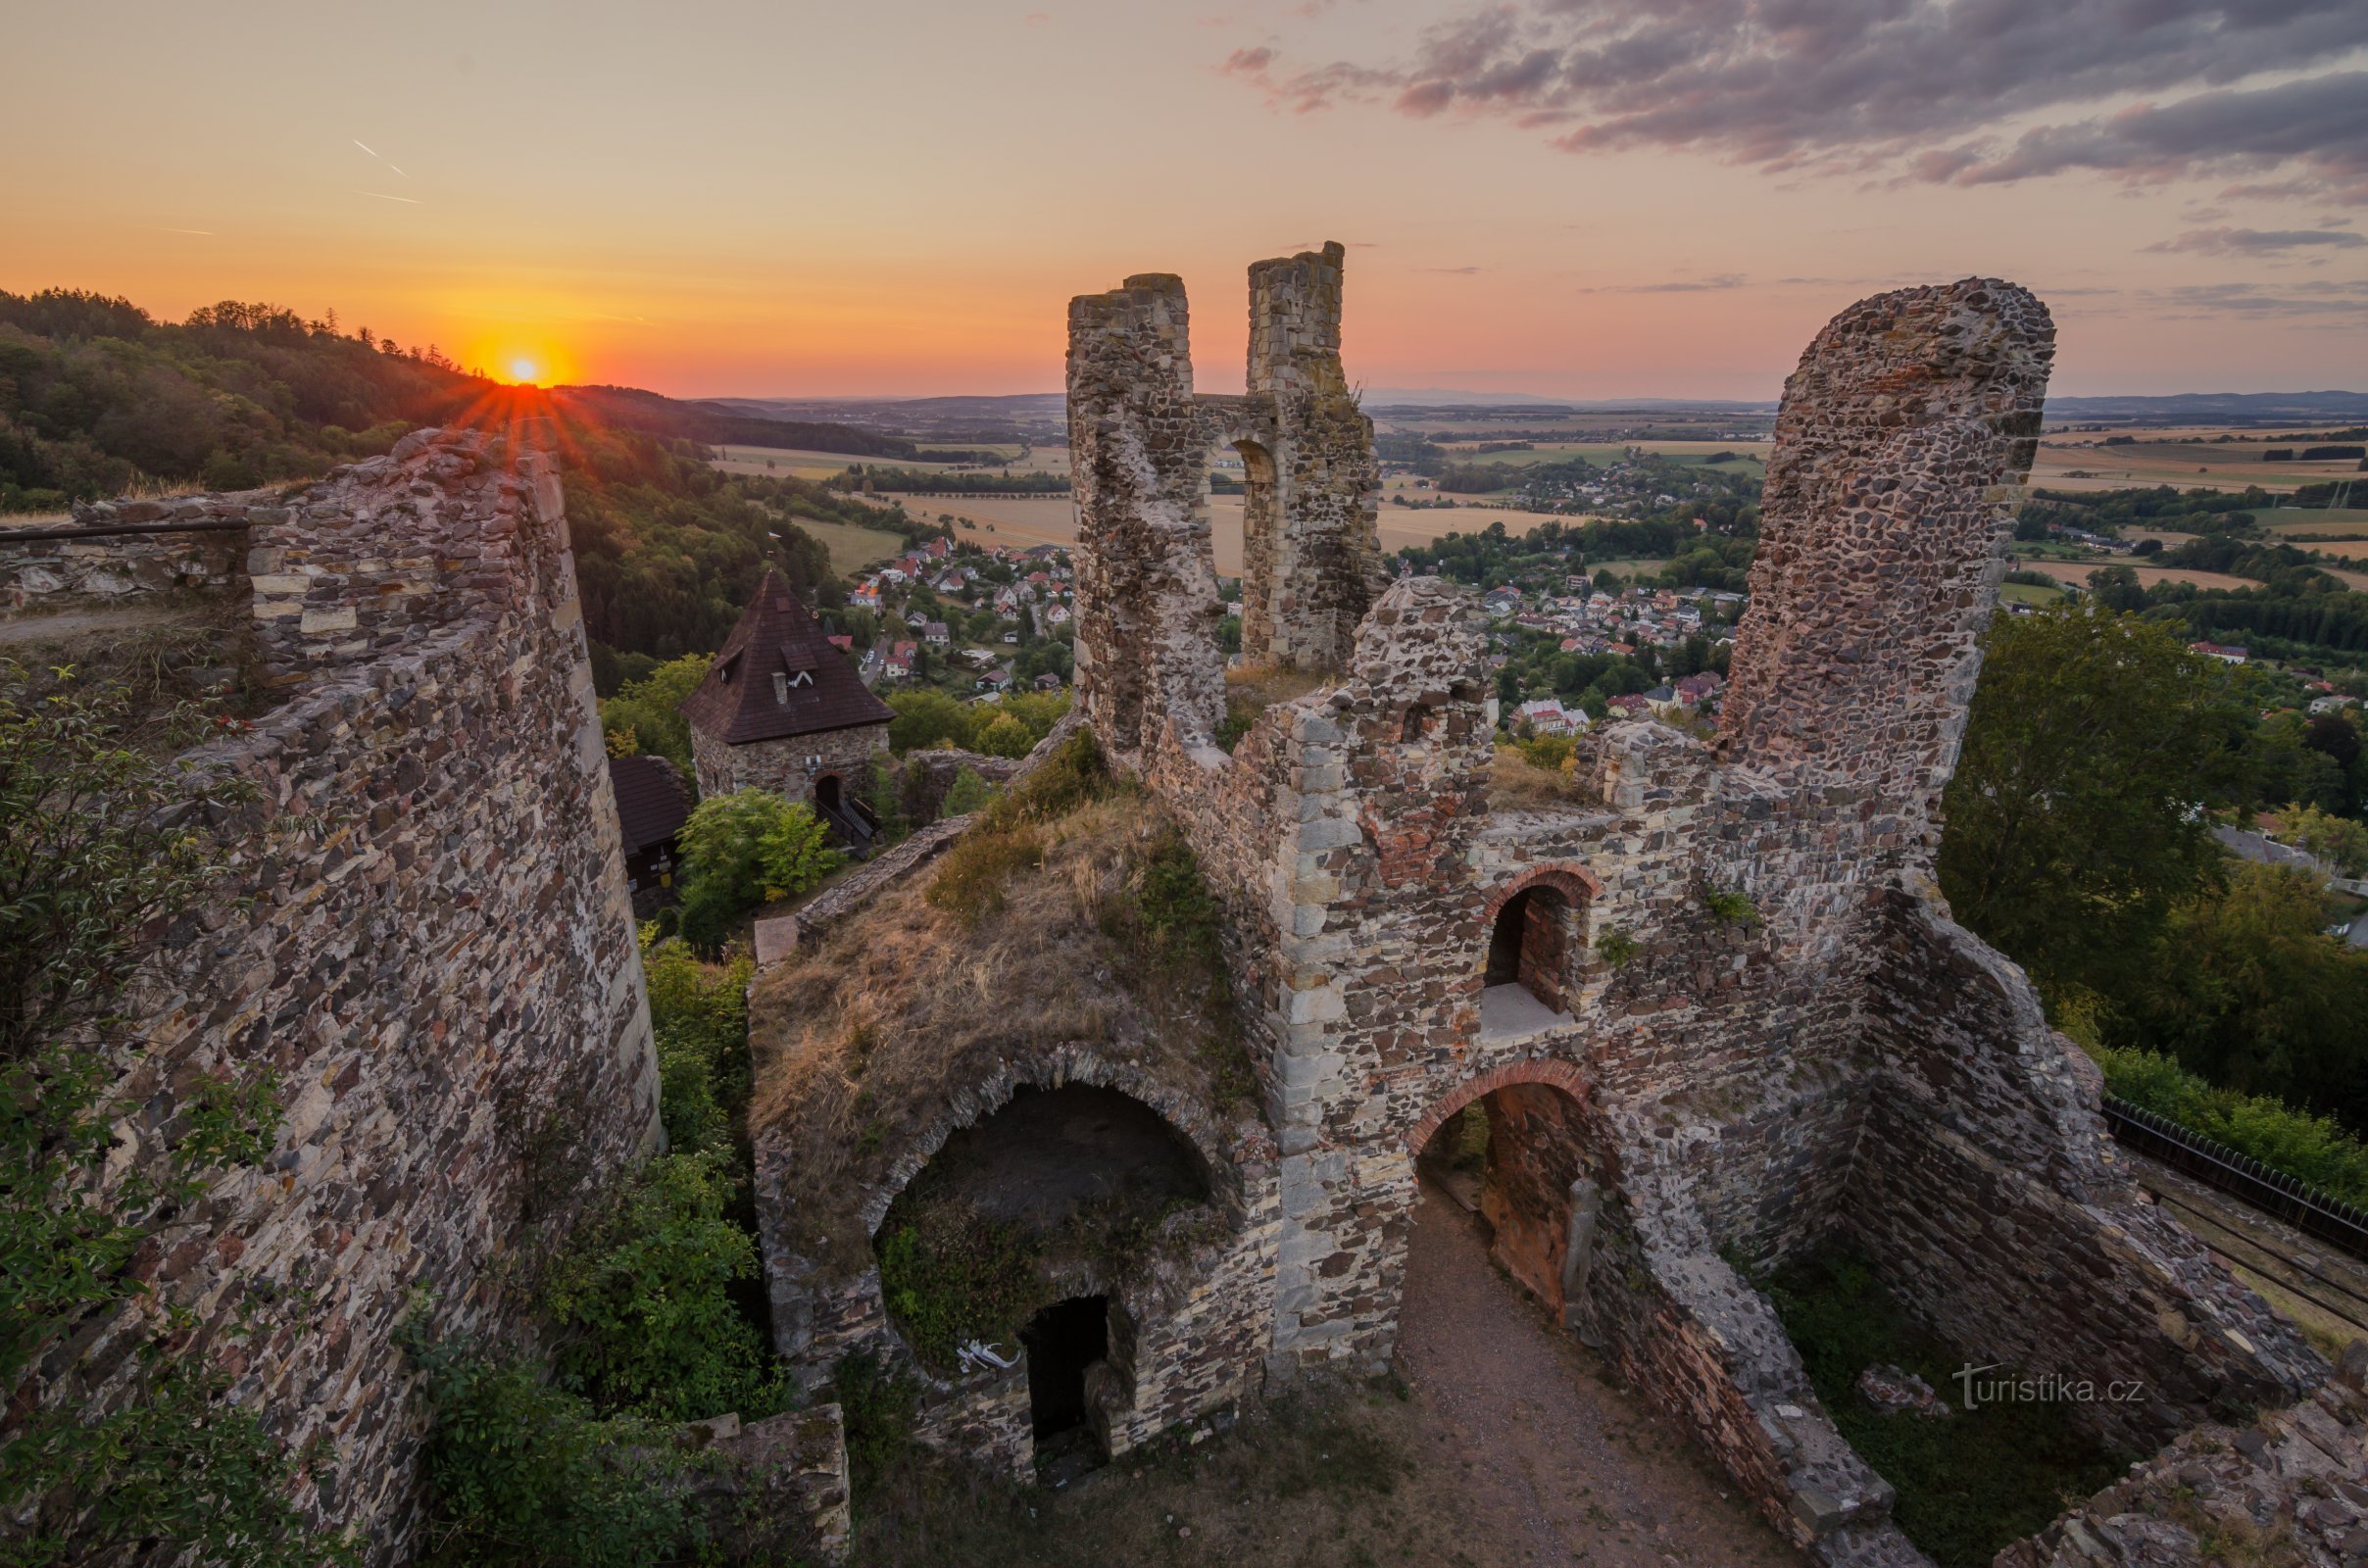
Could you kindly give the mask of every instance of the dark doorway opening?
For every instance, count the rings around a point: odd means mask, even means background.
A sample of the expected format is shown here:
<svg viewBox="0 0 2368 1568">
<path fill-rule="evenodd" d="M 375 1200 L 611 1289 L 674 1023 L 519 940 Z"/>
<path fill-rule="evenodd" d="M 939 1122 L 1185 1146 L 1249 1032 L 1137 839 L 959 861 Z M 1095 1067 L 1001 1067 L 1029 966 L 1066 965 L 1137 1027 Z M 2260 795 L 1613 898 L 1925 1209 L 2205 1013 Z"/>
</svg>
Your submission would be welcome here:
<svg viewBox="0 0 2368 1568">
<path fill-rule="evenodd" d="M 1519 985 L 1548 1007 L 1559 1011 L 1563 1004 L 1563 972 L 1568 945 L 1571 905 L 1556 888 L 1537 884 L 1517 892 L 1503 905 L 1492 929 L 1484 981 L 1486 987 Z"/>
<path fill-rule="evenodd" d="M 838 811 L 841 805 L 841 784 L 837 775 L 824 775 L 814 783 L 814 800 L 825 813 Z"/>
<path fill-rule="evenodd" d="M 1033 1434 L 1039 1444 L 1086 1427 L 1088 1421 L 1087 1371 L 1109 1358 L 1108 1298 L 1100 1296 L 1067 1298 L 1040 1310 L 1019 1337 L 1026 1349 Z"/>
</svg>

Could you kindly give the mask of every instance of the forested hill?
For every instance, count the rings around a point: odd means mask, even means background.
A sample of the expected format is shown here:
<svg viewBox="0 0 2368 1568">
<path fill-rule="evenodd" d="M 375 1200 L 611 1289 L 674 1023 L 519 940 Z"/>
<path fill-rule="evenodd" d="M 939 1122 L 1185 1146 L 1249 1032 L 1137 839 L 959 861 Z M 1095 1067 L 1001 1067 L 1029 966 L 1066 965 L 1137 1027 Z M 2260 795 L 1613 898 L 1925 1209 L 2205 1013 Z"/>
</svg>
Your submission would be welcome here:
<svg viewBox="0 0 2368 1568">
<path fill-rule="evenodd" d="M 913 441 L 847 424 L 768 418 L 743 414 L 711 402 L 676 400 L 640 389 L 607 386 L 555 387 L 554 400 L 580 409 L 600 421 L 715 445 L 739 444 L 910 460 L 920 457 L 920 450 Z"/>
<path fill-rule="evenodd" d="M 0 291 L 0 513 L 46 511 L 151 482 L 233 489 L 318 474 L 338 463 L 382 452 L 407 429 L 461 417 L 501 389 L 492 381 L 466 373 L 433 346 L 404 351 L 388 339 L 271 306 L 228 302 L 195 312 L 182 323 L 162 322 L 126 300 L 78 291 L 49 290 L 25 296 Z M 569 388 L 552 400 L 584 423 L 714 443 L 726 441 L 906 459 L 918 455 L 912 442 L 846 425 L 767 420 L 624 387 Z"/>
<path fill-rule="evenodd" d="M 316 476 L 338 464 L 382 453 L 413 427 L 458 422 L 496 424 L 519 415 L 550 416 L 557 425 L 594 669 L 605 691 L 651 661 L 714 650 L 736 620 L 769 564 L 781 568 L 807 603 L 826 608 L 844 601 L 824 549 L 796 519 L 857 524 L 916 539 L 939 530 L 914 523 L 900 508 L 869 505 L 795 478 L 720 475 L 698 441 L 752 439 L 868 457 L 900 456 L 914 449 L 848 426 L 743 418 L 627 389 L 596 388 L 546 394 L 467 374 L 431 346 L 405 352 L 390 341 L 271 307 L 226 303 L 166 324 L 124 300 L 55 289 L 25 297 L 0 291 L 0 518 L 145 488 L 242 489 Z"/>
</svg>

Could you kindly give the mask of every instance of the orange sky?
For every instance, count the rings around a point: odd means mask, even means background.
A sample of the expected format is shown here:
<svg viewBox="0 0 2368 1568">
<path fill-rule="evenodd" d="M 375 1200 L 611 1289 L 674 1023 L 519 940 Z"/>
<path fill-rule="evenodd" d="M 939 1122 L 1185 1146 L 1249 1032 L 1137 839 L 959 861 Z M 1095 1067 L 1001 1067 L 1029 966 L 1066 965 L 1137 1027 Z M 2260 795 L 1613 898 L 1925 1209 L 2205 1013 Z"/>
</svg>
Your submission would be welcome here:
<svg viewBox="0 0 2368 1568">
<path fill-rule="evenodd" d="M 2062 324 L 2057 389 L 2073 394 L 2368 385 L 2368 250 L 2349 242 L 2360 211 L 2326 192 L 2224 196 L 2243 177 L 2273 184 L 2279 172 L 2061 173 L 1965 186 L 1905 178 L 1897 156 L 1847 172 L 1774 172 L 1720 145 L 1559 152 L 1532 114 L 1400 112 L 1384 94 L 1305 112 L 1273 97 L 1281 74 L 1221 70 L 1237 50 L 1270 48 L 1279 61 L 1404 60 L 1455 6 L 1408 0 L 1223 7 L 1165 4 L 602 5 L 195 6 L 182 2 L 32 8 L 10 20 L 11 90 L 0 102 L 0 288 L 81 287 L 124 294 L 167 318 L 224 297 L 270 300 L 500 369 L 525 356 L 549 378 L 613 381 L 691 396 L 1056 391 L 1065 299 L 1142 270 L 1182 271 L 1199 309 L 1195 357 L 1205 388 L 1239 386 L 1245 264 L 1333 237 L 1350 243 L 1348 363 L 1367 386 L 1768 399 L 1816 326 L 1854 298 L 1897 283 L 1998 272 L 2040 290 Z M 2248 255 L 2182 236 L 2302 232 L 2321 239 Z M 2068 118 L 2060 107 L 2001 122 L 2000 133 Z"/>
</svg>

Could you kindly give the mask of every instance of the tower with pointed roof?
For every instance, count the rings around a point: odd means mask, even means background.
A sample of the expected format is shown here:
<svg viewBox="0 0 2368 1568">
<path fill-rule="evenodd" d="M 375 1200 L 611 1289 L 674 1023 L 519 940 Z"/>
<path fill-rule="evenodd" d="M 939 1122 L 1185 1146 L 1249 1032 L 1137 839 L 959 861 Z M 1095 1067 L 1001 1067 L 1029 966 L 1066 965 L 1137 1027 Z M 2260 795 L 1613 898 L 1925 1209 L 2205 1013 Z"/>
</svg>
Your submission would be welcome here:
<svg viewBox="0 0 2368 1568">
<path fill-rule="evenodd" d="M 866 688 L 849 659 L 837 649 L 777 571 L 768 570 L 754 599 L 711 664 L 708 674 L 681 706 L 691 732 L 698 784 L 703 797 L 760 787 L 812 806 L 846 836 L 863 838 L 859 800 L 873 757 L 886 750 L 893 711 Z"/>
</svg>

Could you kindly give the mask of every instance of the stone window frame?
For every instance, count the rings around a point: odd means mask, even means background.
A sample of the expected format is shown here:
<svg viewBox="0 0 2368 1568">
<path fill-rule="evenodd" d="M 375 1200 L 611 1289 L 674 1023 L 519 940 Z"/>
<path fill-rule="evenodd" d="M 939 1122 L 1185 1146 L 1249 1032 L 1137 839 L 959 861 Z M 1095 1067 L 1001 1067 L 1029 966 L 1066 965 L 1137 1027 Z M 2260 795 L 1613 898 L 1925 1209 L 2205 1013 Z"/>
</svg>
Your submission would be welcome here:
<svg viewBox="0 0 2368 1568">
<path fill-rule="evenodd" d="M 1507 905 L 1528 891 L 1543 886 L 1560 895 L 1566 905 L 1568 925 L 1558 999 L 1538 999 L 1563 1012 L 1581 981 L 1579 970 L 1587 946 L 1588 911 L 1604 891 L 1600 877 L 1578 862 L 1556 861 L 1528 866 L 1493 893 L 1483 911 L 1479 949 L 1471 975 L 1484 989 L 1498 919 Z"/>
</svg>

